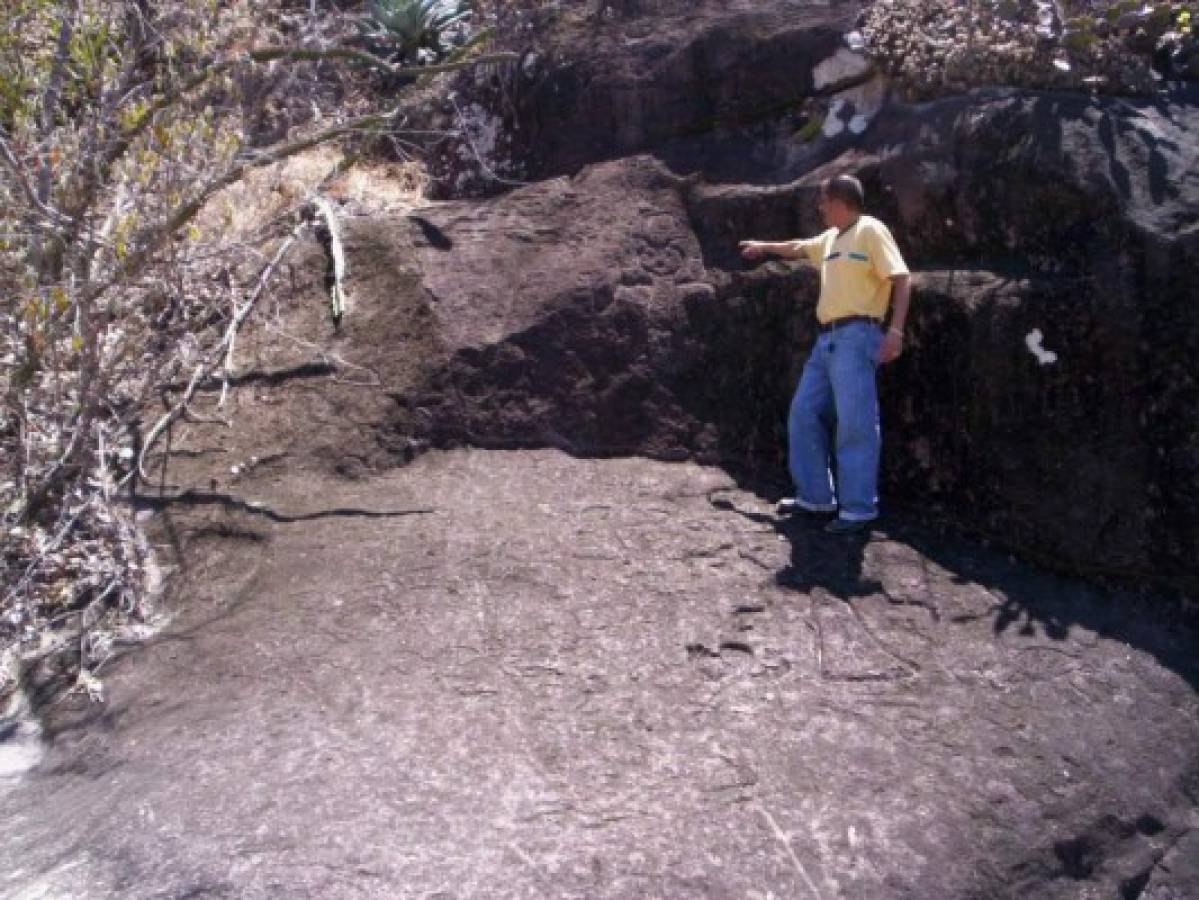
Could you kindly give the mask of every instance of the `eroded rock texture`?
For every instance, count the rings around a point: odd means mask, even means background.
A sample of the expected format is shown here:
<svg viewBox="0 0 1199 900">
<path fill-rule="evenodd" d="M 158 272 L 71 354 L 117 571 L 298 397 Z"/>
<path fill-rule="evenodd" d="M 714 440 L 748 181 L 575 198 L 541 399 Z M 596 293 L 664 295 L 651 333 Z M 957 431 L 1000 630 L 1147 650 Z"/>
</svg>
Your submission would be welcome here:
<svg viewBox="0 0 1199 900">
<path fill-rule="evenodd" d="M 156 519 L 156 539 L 177 545 L 179 616 L 163 635 L 105 667 L 106 705 L 71 697 L 47 712 L 48 756 L 18 788 L 0 781 L 0 894 L 78 898 L 245 897 L 352 898 L 844 898 L 848 900 L 1076 900 L 1081 897 L 1194 897 L 1199 718 L 1193 632 L 1156 619 L 1156 603 L 1039 575 L 998 555 L 911 525 L 848 541 L 774 516 L 770 500 L 742 490 L 720 469 L 639 459 L 582 460 L 548 450 L 429 452 L 410 465 L 361 481 L 296 471 L 262 471 L 235 490 L 256 505 L 170 502 Z M 184 445 L 197 450 L 211 441 L 212 425 Z"/>
<path fill-rule="evenodd" d="M 312 240 L 279 268 L 270 325 L 244 334 L 227 407 L 238 427 L 182 422 L 160 481 L 138 496 L 171 582 L 168 629 L 104 667 L 106 706 L 73 697 L 42 712 L 49 745 L 35 770 L 0 784 L 0 893 L 68 897 L 838 897 L 856 900 L 1122 897 L 1167 900 L 1195 897 L 1199 794 L 1196 632 L 1152 585 L 1194 588 L 1198 495 L 1196 102 L 1180 96 L 1142 105 L 1063 94 L 990 91 L 915 106 L 881 105 L 880 82 L 836 44 L 857 9 L 785 2 L 622 0 L 596 30 L 548 34 L 515 106 L 490 108 L 528 185 L 390 215 L 344 210 L 350 311 L 336 334 L 325 321 L 325 252 Z M 816 273 L 793 263 L 744 264 L 736 242 L 814 233 L 819 180 L 842 169 L 859 173 L 918 273 L 908 353 L 883 373 L 886 515 L 878 532 L 845 541 L 772 513 L 783 482 L 783 415 L 813 332 Z M 1063 569 L 1121 576 L 1135 589 L 1114 591 L 1058 577 L 934 526 L 941 518 Z M 554 89 L 572 68 L 581 75 L 568 103 Z M 461 103 L 487 111 L 487 81 Z"/>
<path fill-rule="evenodd" d="M 1194 98 L 1175 94 L 1153 103 L 998 88 L 913 106 L 868 104 L 862 85 L 870 72 L 839 63 L 840 80 L 817 89 L 814 74 L 777 80 L 780 67 L 758 57 L 782 41 L 789 71 L 815 72 L 845 51 L 826 39 L 832 14 L 799 15 L 786 29 L 759 13 L 695 19 L 684 43 L 693 62 L 611 109 L 594 98 L 628 75 L 628 66 L 574 94 L 555 87 L 571 52 L 582 67 L 595 59 L 579 46 L 557 47 L 557 61 L 512 115 L 513 134 L 536 135 L 536 149 L 515 147 L 530 172 L 571 172 L 485 201 L 451 201 L 426 213 L 438 239 L 417 235 L 428 300 L 456 348 L 451 361 L 404 401 L 401 421 L 435 443 L 548 444 L 590 454 L 639 452 L 669 458 L 686 456 L 781 472 L 785 407 L 810 339 L 815 277 L 795 266 L 771 263 L 751 271 L 735 252 L 738 240 L 812 234 L 820 228 L 813 201 L 820 179 L 839 170 L 858 173 L 868 185 L 871 210 L 891 224 L 918 278 L 907 356 L 884 373 L 887 498 L 936 508 L 1039 559 L 1082 572 L 1172 583 L 1193 591 L 1199 546 L 1199 390 L 1191 353 L 1198 346 L 1199 182 Z M 712 92 L 713 65 L 695 65 L 695 47 L 719 47 L 744 96 L 773 98 L 779 112 L 747 118 L 719 115 L 692 133 L 679 109 L 700 117 L 722 107 Z M 811 115 L 813 102 L 842 118 L 811 135 L 782 130 Z M 595 163 L 634 148 L 649 153 Z"/>
</svg>

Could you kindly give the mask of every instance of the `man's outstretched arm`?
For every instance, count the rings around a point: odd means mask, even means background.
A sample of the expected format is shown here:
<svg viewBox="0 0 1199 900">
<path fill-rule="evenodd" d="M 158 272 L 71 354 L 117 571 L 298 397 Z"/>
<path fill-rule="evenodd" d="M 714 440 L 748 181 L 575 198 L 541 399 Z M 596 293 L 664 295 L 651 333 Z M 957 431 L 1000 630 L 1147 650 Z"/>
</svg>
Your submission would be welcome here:
<svg viewBox="0 0 1199 900">
<path fill-rule="evenodd" d="M 739 246 L 743 256 L 750 260 L 757 260 L 762 259 L 769 255 L 774 255 L 786 259 L 807 259 L 806 241 L 801 240 L 778 242 L 771 242 L 746 240 L 740 242 Z"/>
</svg>

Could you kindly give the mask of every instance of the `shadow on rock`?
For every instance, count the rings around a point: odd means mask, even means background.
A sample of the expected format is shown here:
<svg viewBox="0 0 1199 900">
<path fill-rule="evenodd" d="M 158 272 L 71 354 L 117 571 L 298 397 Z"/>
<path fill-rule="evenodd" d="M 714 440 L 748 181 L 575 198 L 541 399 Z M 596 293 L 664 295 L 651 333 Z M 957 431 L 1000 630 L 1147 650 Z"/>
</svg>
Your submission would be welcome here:
<svg viewBox="0 0 1199 900">
<path fill-rule="evenodd" d="M 1199 691 L 1199 665 L 1193 650 L 1199 643 L 1199 620 L 1181 601 L 1150 592 L 1140 593 L 1128 588 L 1109 589 L 1041 571 L 997 551 L 914 519 L 910 510 L 891 515 L 874 531 L 845 536 L 824 533 L 821 518 L 785 518 L 744 509 L 724 498 L 714 498 L 713 505 L 760 524 L 769 525 L 790 543 L 789 562 L 774 575 L 777 586 L 808 595 L 818 589 L 848 603 L 855 599 L 882 595 L 894 603 L 904 602 L 927 606 L 930 611 L 949 604 L 938 603 L 937 588 L 927 588 L 933 596 L 902 601 L 891 597 L 866 564 L 867 549 L 872 542 L 889 541 L 908 548 L 950 573 L 950 585 L 979 585 L 995 598 L 994 606 L 982 613 L 955 616 L 949 621 L 959 624 L 989 616 L 996 637 L 1010 633 L 1031 640 L 1043 635 L 1053 641 L 1067 642 L 1076 628 L 1141 649 L 1186 680 L 1191 687 Z M 762 495 L 776 493 L 763 489 Z"/>
<path fill-rule="evenodd" d="M 1026 563 L 912 518 L 910 511 L 892 518 L 887 527 L 888 537 L 907 545 L 953 574 L 956 582 L 980 584 L 996 597 L 990 613 L 996 635 L 1012 632 L 1031 639 L 1041 634 L 1055 641 L 1068 641 L 1074 628 L 1084 628 L 1100 637 L 1122 642 L 1152 654 L 1162 665 L 1182 676 L 1193 689 L 1199 690 L 1199 667 L 1193 651 L 1199 644 L 1199 619 L 1183 599 L 1153 590 L 1139 591 L 1129 585 L 1110 588 L 1040 571 Z"/>
</svg>

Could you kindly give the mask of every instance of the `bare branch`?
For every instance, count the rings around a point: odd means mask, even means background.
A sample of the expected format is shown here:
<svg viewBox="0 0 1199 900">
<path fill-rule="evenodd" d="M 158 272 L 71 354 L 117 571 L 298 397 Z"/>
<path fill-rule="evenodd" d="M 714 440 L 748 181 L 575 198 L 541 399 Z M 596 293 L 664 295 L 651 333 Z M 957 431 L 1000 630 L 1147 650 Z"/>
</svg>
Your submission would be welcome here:
<svg viewBox="0 0 1199 900">
<path fill-rule="evenodd" d="M 198 386 L 209 378 L 220 364 L 227 359 L 225 351 L 231 351 L 239 329 L 263 293 L 275 268 L 298 238 L 307 223 L 301 219 L 261 272 L 255 288 L 248 299 L 237 311 L 222 340 L 206 360 L 197 366 L 179 401 L 159 419 L 147 434 L 138 457 L 136 469 L 140 477 L 148 481 L 149 477 L 145 471 L 145 458 L 164 431 L 181 415 L 185 412 Z"/>
<path fill-rule="evenodd" d="M 120 146 L 127 147 L 127 143 L 145 130 L 159 112 L 177 104 L 190 93 L 205 83 L 239 66 L 278 60 L 301 61 L 317 61 L 327 59 L 338 59 L 359 62 L 394 77 L 440 74 L 478 65 L 517 61 L 520 55 L 512 52 L 500 52 L 467 60 L 424 66 L 395 66 L 376 56 L 354 48 L 343 47 L 319 48 L 284 47 L 267 47 L 246 52 L 212 64 L 191 76 L 176 88 L 155 98 L 146 112 L 138 121 L 123 132 Z"/>
<path fill-rule="evenodd" d="M 249 171 L 279 162 L 301 152 L 352 132 L 380 126 L 398 114 L 399 107 L 386 112 L 370 114 L 318 132 L 307 137 L 275 147 L 249 158 L 202 187 L 192 199 L 182 204 L 166 217 L 166 222 L 147 229 L 143 241 L 107 281 L 91 287 L 89 293 L 92 298 L 98 297 L 118 283 L 139 273 L 167 241 L 193 218 L 213 195 L 242 179 Z"/>
<path fill-rule="evenodd" d="M 378 57 L 355 48 L 342 47 L 320 48 L 286 47 L 266 47 L 243 53 L 209 65 L 187 78 L 175 88 L 153 98 L 147 110 L 133 123 L 122 129 L 117 137 L 110 142 L 91 170 L 95 173 L 85 184 L 77 185 L 72 193 L 76 200 L 69 209 L 72 218 L 77 218 L 91 203 L 96 193 L 103 185 L 111 168 L 129 149 L 135 140 L 153 125 L 160 113 L 181 103 L 194 91 L 211 80 L 239 66 L 281 60 L 301 62 L 327 59 L 358 62 L 394 77 L 400 77 L 441 74 L 474 66 L 512 62 L 520 59 L 518 54 L 506 51 L 473 58 L 426 66 L 395 66 Z"/>
<path fill-rule="evenodd" d="M 14 154 L 8 141 L 4 136 L 0 134 L 0 162 L 11 175 L 21 194 L 31 207 L 48 220 L 58 226 L 70 222 L 69 218 L 41 201 L 26 177 L 19 161 Z"/>
<path fill-rule="evenodd" d="M 330 253 L 333 265 L 333 277 L 330 293 L 331 312 L 335 325 L 340 323 L 346 309 L 346 297 L 344 282 L 346 273 L 345 254 L 335 210 L 330 202 L 319 194 L 314 197 L 314 204 L 319 215 L 324 218 L 329 235 Z"/>
<path fill-rule="evenodd" d="M 70 49 L 70 43 L 73 35 L 75 19 L 78 13 L 78 0 L 70 0 L 66 4 L 66 9 L 60 23 L 57 45 L 47 88 L 42 100 L 40 127 L 41 140 L 45 140 L 51 133 L 58 110 L 58 104 Z M 39 173 L 38 198 L 43 204 L 48 202 L 51 183 L 50 179 L 51 175 L 49 161 L 43 157 Z"/>
</svg>

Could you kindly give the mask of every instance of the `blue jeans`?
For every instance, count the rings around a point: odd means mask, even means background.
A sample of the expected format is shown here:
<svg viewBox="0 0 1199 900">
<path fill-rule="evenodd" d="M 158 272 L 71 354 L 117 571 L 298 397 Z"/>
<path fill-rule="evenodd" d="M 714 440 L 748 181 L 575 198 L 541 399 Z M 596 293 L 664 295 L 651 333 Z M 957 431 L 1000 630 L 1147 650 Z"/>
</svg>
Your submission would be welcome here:
<svg viewBox="0 0 1199 900">
<path fill-rule="evenodd" d="M 806 363 L 790 408 L 788 424 L 789 464 L 799 506 L 814 511 L 839 511 L 842 519 L 867 522 L 878 517 L 877 491 L 881 438 L 876 381 L 877 355 L 884 335 L 880 327 L 870 322 L 854 322 L 820 334 Z"/>
</svg>

